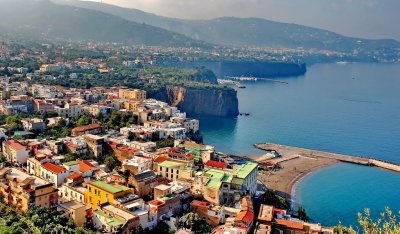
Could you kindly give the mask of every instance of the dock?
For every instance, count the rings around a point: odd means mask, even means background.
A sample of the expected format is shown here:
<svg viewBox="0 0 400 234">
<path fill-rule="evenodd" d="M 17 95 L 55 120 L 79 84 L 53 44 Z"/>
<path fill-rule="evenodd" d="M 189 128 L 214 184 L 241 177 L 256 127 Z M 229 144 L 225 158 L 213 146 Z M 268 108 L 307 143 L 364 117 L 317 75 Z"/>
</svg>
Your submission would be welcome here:
<svg viewBox="0 0 400 234">
<path fill-rule="evenodd" d="M 270 143 L 259 143 L 254 145 L 254 147 L 266 151 L 275 151 L 280 154 L 285 155 L 297 155 L 305 157 L 316 158 L 326 158 L 336 160 L 341 162 L 350 163 L 367 166 L 373 166 L 393 171 L 400 172 L 400 165 L 395 163 L 387 162 L 371 157 L 367 157 L 353 156 L 335 153 L 321 151 L 291 146 L 282 145 L 278 144 Z"/>
</svg>

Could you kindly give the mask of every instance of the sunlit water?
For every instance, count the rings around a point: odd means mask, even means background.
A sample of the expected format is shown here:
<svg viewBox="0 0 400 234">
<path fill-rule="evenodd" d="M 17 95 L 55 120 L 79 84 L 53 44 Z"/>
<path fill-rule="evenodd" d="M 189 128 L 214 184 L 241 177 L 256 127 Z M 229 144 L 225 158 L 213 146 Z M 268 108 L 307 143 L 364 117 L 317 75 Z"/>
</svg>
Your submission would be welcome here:
<svg viewBox="0 0 400 234">
<path fill-rule="evenodd" d="M 255 155 L 263 153 L 252 147 L 253 143 L 270 142 L 329 151 L 352 155 L 372 156 L 389 161 L 400 163 L 400 65 L 386 64 L 320 64 L 311 66 L 305 76 L 299 77 L 285 78 L 286 84 L 264 81 L 244 83 L 248 88 L 238 90 L 240 112 L 248 112 L 251 116 L 240 116 L 236 119 L 217 118 L 213 117 L 201 118 L 201 129 L 206 143 L 216 146 L 218 151 L 241 155 Z M 297 202 L 303 204 L 314 221 L 333 226 L 340 220 L 346 224 L 356 224 L 356 213 L 366 207 L 371 208 L 376 214 L 383 210 L 385 205 L 389 205 L 395 210 L 400 210 L 400 174 L 373 168 L 344 164 L 339 164 L 314 173 L 302 180 L 297 189 Z"/>
</svg>

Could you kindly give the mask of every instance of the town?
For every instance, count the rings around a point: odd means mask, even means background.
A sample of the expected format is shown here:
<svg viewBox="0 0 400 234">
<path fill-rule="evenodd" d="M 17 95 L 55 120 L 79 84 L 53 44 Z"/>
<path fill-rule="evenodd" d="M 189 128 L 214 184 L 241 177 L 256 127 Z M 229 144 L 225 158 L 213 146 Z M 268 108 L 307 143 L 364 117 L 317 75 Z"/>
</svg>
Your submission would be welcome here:
<svg viewBox="0 0 400 234">
<path fill-rule="evenodd" d="M 37 206 L 49 211 L 56 211 L 72 220 L 75 227 L 82 227 L 85 233 L 97 232 L 106 233 L 196 233 L 333 233 L 333 229 L 323 227 L 319 224 L 310 223 L 307 217 L 287 207 L 274 206 L 270 201 L 268 185 L 259 181 L 259 163 L 249 158 L 237 157 L 218 152 L 214 146 L 204 144 L 200 131 L 200 120 L 189 117 L 174 104 L 148 97 L 148 91 L 140 88 L 165 82 L 166 78 L 158 71 L 154 74 L 139 72 L 134 77 L 142 82 L 140 87 L 126 86 L 105 76 L 115 76 L 124 71 L 153 63 L 154 57 L 145 57 L 133 60 L 110 56 L 106 60 L 82 57 L 57 62 L 57 58 L 50 59 L 51 52 L 29 52 L 23 49 L 18 49 L 19 54 L 5 44 L 1 44 L 4 58 L 8 65 L 14 62 L 21 66 L 2 67 L 3 74 L 0 78 L 0 135 L 2 150 L 0 176 L 0 192 L 1 202 L 14 208 L 15 212 L 28 213 Z M 55 49 L 57 56 L 63 56 L 63 52 Z"/>
</svg>

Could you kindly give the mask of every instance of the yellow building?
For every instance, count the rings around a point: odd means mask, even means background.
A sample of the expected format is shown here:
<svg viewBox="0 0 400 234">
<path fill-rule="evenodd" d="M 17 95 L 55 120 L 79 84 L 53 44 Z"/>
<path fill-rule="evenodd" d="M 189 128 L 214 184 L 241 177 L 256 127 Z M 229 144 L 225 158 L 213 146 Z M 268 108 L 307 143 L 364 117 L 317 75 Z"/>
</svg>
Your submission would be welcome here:
<svg viewBox="0 0 400 234">
<path fill-rule="evenodd" d="M 85 203 L 92 207 L 94 211 L 101 205 L 107 203 L 114 204 L 123 203 L 122 198 L 133 193 L 133 190 L 129 188 L 124 186 L 116 185 L 109 184 L 103 181 L 92 181 L 87 184 L 87 189 L 85 195 Z"/>
<path fill-rule="evenodd" d="M 128 99 L 133 101 L 137 101 L 140 102 L 146 99 L 147 94 L 146 91 L 138 89 L 129 90 L 125 89 L 121 89 L 120 91 L 119 89 L 119 94 L 121 98 Z"/>
<path fill-rule="evenodd" d="M 157 170 L 158 175 L 160 175 L 172 181 L 174 181 L 180 178 L 180 173 L 185 169 L 186 165 L 186 163 L 184 163 L 173 161 L 167 160 L 157 165 L 159 166 L 158 167 Z"/>
<path fill-rule="evenodd" d="M 140 106 L 140 102 L 136 101 L 128 101 L 123 103 L 123 108 L 130 111 L 137 111 L 138 107 Z"/>
</svg>

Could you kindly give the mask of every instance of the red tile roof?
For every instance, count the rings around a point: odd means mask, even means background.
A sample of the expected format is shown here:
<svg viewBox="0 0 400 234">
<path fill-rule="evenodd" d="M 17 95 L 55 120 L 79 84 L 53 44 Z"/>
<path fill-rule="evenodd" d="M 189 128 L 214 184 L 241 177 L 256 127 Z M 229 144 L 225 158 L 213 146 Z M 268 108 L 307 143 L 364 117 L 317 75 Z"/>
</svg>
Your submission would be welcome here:
<svg viewBox="0 0 400 234">
<path fill-rule="evenodd" d="M 154 162 L 159 163 L 161 163 L 167 160 L 168 160 L 168 158 L 160 156 L 158 157 L 154 160 Z"/>
<path fill-rule="evenodd" d="M 214 160 L 210 160 L 206 162 L 205 165 L 209 167 L 213 167 L 217 168 L 226 169 L 228 166 L 228 164 L 223 162 L 213 161 Z"/>
<path fill-rule="evenodd" d="M 286 226 L 287 228 L 294 229 L 302 230 L 303 228 L 303 222 L 300 222 L 288 220 L 279 219 L 275 219 L 276 223 L 280 225 Z"/>
<path fill-rule="evenodd" d="M 6 143 L 7 145 L 15 150 L 21 150 L 25 148 L 24 146 L 17 141 L 13 140 L 10 140 L 6 141 Z"/>
<path fill-rule="evenodd" d="M 98 124 L 91 124 L 87 125 L 78 127 L 72 129 L 72 132 L 84 132 L 86 131 L 95 129 L 100 128 L 100 125 Z"/>
<path fill-rule="evenodd" d="M 95 168 L 95 166 L 88 161 L 84 160 L 77 160 L 77 162 L 78 162 L 80 166 L 79 170 L 83 173 L 84 173 L 91 170 Z"/>
<path fill-rule="evenodd" d="M 75 180 L 80 178 L 81 177 L 81 173 L 77 172 L 75 172 L 73 173 L 66 178 L 70 179 Z"/>
<path fill-rule="evenodd" d="M 161 206 L 165 204 L 165 202 L 157 200 L 151 200 L 153 201 L 149 201 L 148 203 L 154 206 Z"/>
<path fill-rule="evenodd" d="M 236 216 L 235 221 L 236 222 L 242 222 L 249 223 L 253 222 L 254 217 L 254 213 L 249 211 L 242 211 Z"/>
<path fill-rule="evenodd" d="M 211 204 L 207 202 L 203 202 L 198 200 L 195 200 L 190 203 L 192 204 L 190 205 L 197 206 L 207 207 Z"/>
<path fill-rule="evenodd" d="M 64 167 L 56 165 L 52 163 L 46 162 L 47 163 L 43 163 L 42 165 L 46 170 L 51 171 L 56 174 L 60 174 L 60 173 L 68 171 L 64 168 Z"/>
</svg>

